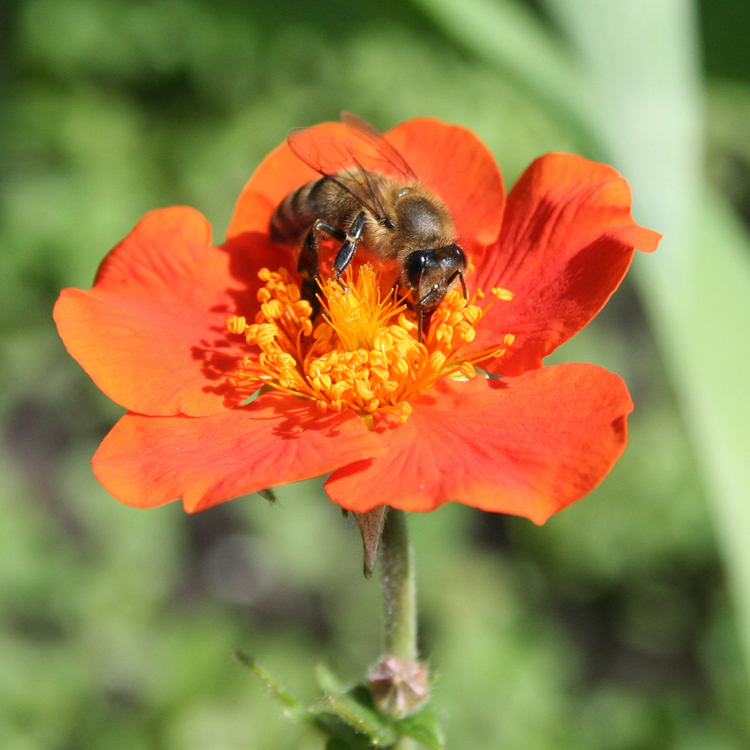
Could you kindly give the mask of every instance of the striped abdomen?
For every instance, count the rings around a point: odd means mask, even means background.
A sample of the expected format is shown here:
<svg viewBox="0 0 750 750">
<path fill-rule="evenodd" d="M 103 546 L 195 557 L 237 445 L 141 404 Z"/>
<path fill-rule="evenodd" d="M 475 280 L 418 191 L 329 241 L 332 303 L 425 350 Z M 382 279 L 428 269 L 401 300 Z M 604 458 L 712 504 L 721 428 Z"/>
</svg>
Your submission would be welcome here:
<svg viewBox="0 0 750 750">
<path fill-rule="evenodd" d="M 329 183 L 324 177 L 304 185 L 286 196 L 274 213 L 271 220 L 270 231 L 272 241 L 284 244 L 295 245 L 300 243 L 303 235 L 307 232 L 316 219 L 321 218 L 319 205 Z"/>
</svg>

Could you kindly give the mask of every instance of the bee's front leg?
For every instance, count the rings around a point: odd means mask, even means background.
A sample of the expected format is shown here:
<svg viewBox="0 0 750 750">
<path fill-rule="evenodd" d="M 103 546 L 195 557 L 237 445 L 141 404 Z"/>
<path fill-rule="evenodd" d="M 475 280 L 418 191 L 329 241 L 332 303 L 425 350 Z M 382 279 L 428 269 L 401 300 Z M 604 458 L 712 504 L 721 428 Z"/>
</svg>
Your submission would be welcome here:
<svg viewBox="0 0 750 750">
<path fill-rule="evenodd" d="M 361 239 L 363 234 L 366 222 L 366 216 L 365 212 L 360 212 L 355 218 L 346 234 L 344 243 L 338 252 L 333 265 L 333 269 L 335 273 L 335 278 L 341 285 L 344 290 L 348 292 L 348 289 L 341 280 L 341 275 L 350 263 L 355 253 L 357 246 Z"/>
<path fill-rule="evenodd" d="M 418 331 L 418 340 L 420 344 L 423 343 L 423 339 L 425 327 L 425 323 L 426 311 L 421 302 L 417 304 L 416 311 L 417 311 Z"/>
</svg>

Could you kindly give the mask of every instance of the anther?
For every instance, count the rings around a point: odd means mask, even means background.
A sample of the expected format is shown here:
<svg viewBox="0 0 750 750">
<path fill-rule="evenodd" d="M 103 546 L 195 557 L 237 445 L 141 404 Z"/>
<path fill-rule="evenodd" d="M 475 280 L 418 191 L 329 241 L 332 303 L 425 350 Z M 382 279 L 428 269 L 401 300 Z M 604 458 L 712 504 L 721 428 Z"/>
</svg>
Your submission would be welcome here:
<svg viewBox="0 0 750 750">
<path fill-rule="evenodd" d="M 407 319 L 403 312 L 399 315 L 398 322 L 399 326 L 406 331 L 413 331 L 418 328 L 417 324 Z"/>
<path fill-rule="evenodd" d="M 376 346 L 373 350 L 369 352 L 369 363 L 371 367 L 377 366 L 386 367 L 388 363 L 386 355 L 383 351 L 377 351 L 378 347 Z"/>
<path fill-rule="evenodd" d="M 229 318 L 226 323 L 228 332 L 235 334 L 240 334 L 244 333 L 246 326 L 246 319 L 241 316 L 234 316 Z"/>
<path fill-rule="evenodd" d="M 255 338 L 256 343 L 262 347 L 270 346 L 278 335 L 279 331 L 276 325 L 272 324 L 261 324 L 258 328 Z"/>
<path fill-rule="evenodd" d="M 469 305 L 463 312 L 463 319 L 471 325 L 475 325 L 482 316 L 483 312 L 481 308 L 475 305 Z"/>
<path fill-rule="evenodd" d="M 283 307 L 280 301 L 275 299 L 261 305 L 261 311 L 266 318 L 278 319 L 282 317 L 284 313 Z"/>
<path fill-rule="evenodd" d="M 447 345 L 450 345 L 453 334 L 453 328 L 445 323 L 441 323 L 436 329 L 434 337 L 437 342 L 445 341 Z"/>
<path fill-rule="evenodd" d="M 509 291 L 509 290 L 498 287 L 492 288 L 492 293 L 497 299 L 505 301 L 510 301 L 514 298 L 515 294 Z"/>
<path fill-rule="evenodd" d="M 459 369 L 459 372 L 464 376 L 468 378 L 472 378 L 476 376 L 476 370 L 473 364 L 467 361 L 463 363 Z"/>
<path fill-rule="evenodd" d="M 409 366 L 408 362 L 404 359 L 400 359 L 394 363 L 393 368 L 398 375 L 405 376 L 409 373 Z"/>
<path fill-rule="evenodd" d="M 446 355 L 439 351 L 433 351 L 429 357 L 429 363 L 430 369 L 434 372 L 439 372 L 442 368 L 446 361 Z"/>
</svg>

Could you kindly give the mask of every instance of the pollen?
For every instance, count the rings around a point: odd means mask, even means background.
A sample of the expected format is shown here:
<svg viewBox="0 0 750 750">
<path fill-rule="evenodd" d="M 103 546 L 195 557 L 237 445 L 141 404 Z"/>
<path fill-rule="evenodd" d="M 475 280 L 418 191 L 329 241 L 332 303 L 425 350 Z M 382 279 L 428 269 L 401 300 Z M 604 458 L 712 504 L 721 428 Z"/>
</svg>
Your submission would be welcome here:
<svg viewBox="0 0 750 750">
<path fill-rule="evenodd" d="M 409 400 L 443 378 L 466 379 L 476 377 L 475 363 L 502 356 L 516 337 L 506 333 L 500 347 L 469 355 L 464 351 L 476 336 L 476 327 L 494 301 L 514 298 L 506 289 L 492 289 L 494 299 L 483 309 L 475 303 L 485 296 L 478 290 L 469 301 L 457 290 L 450 290 L 432 316 L 428 332 L 421 343 L 417 338 L 417 325 L 405 299 L 392 290 L 382 293 L 380 273 L 367 263 L 355 271 L 349 268 L 344 276 L 345 286 L 334 280 L 321 281 L 319 296 L 323 312 L 313 323 L 311 304 L 301 298 L 300 289 L 285 267 L 276 272 L 263 268 L 258 275 L 264 285 L 257 294 L 261 306 L 253 324 L 238 316 L 227 319 L 227 329 L 230 334 L 243 335 L 251 350 L 230 382 L 250 395 L 263 386 L 314 401 L 319 412 L 353 410 L 371 426 L 374 412 L 391 413 L 404 423 L 412 412 Z"/>
</svg>

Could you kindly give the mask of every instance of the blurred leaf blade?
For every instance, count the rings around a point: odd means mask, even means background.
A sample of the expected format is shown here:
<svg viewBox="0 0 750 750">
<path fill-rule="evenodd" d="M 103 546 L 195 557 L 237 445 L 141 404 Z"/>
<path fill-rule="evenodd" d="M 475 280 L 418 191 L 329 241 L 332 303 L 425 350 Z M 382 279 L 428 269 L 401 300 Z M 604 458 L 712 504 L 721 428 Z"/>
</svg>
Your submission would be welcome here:
<svg viewBox="0 0 750 750">
<path fill-rule="evenodd" d="M 746 424 L 750 424 L 750 404 L 742 378 L 750 365 L 750 253 L 742 228 L 720 200 L 705 196 L 702 175 L 702 107 L 695 6 L 682 0 L 546 0 L 547 7 L 566 32 L 583 67 L 577 74 L 555 43 L 517 3 L 474 0 L 415 0 L 445 31 L 490 64 L 513 74 L 563 117 L 579 140 L 581 150 L 597 158 L 599 137 L 603 151 L 633 185 L 636 218 L 666 235 L 655 257 L 639 258 L 634 271 L 677 390 L 713 503 L 715 522 L 740 618 L 746 656 L 750 662 L 750 521 L 750 475 Z"/>
<path fill-rule="evenodd" d="M 338 677 L 328 665 L 324 663 L 319 663 L 315 668 L 316 681 L 321 690 L 327 694 L 332 694 L 344 692 L 344 686 Z"/>
<path fill-rule="evenodd" d="M 428 707 L 413 715 L 395 722 L 395 726 L 402 734 L 415 740 L 431 750 L 442 750 L 445 746 L 445 738 L 434 708 Z"/>
<path fill-rule="evenodd" d="M 330 711 L 359 733 L 367 736 L 374 746 L 388 746 L 393 744 L 398 737 L 396 730 L 382 719 L 376 712 L 356 700 L 352 696 L 345 694 L 330 694 L 323 697 L 323 711 Z"/>
<path fill-rule="evenodd" d="M 716 529 L 734 596 L 746 655 L 750 663 L 750 485 L 748 425 L 750 421 L 750 402 L 744 376 L 750 365 L 750 240 L 732 212 L 718 197 L 707 195 L 703 185 L 703 117 L 694 5 L 676 0 L 615 0 L 604 5 L 590 0 L 549 0 L 582 55 L 600 105 L 600 114 L 609 152 L 634 188 L 636 215 L 666 236 L 655 258 L 639 259 L 636 276 L 678 393 L 711 497 Z"/>
<path fill-rule="evenodd" d="M 238 651 L 235 657 L 262 681 L 270 693 L 284 705 L 289 715 L 296 720 L 312 724 L 317 724 L 314 716 L 308 712 L 302 703 L 284 687 L 278 679 L 273 676 L 250 656 L 244 652 Z"/>
<path fill-rule="evenodd" d="M 505 0 L 412 0 L 451 37 L 489 63 L 501 69 L 521 86 L 529 90 L 558 116 L 579 139 L 595 151 L 597 140 L 591 127 L 592 120 L 588 98 L 582 86 L 572 60 L 562 44 L 547 30 L 527 7 L 519 3 Z"/>
</svg>

